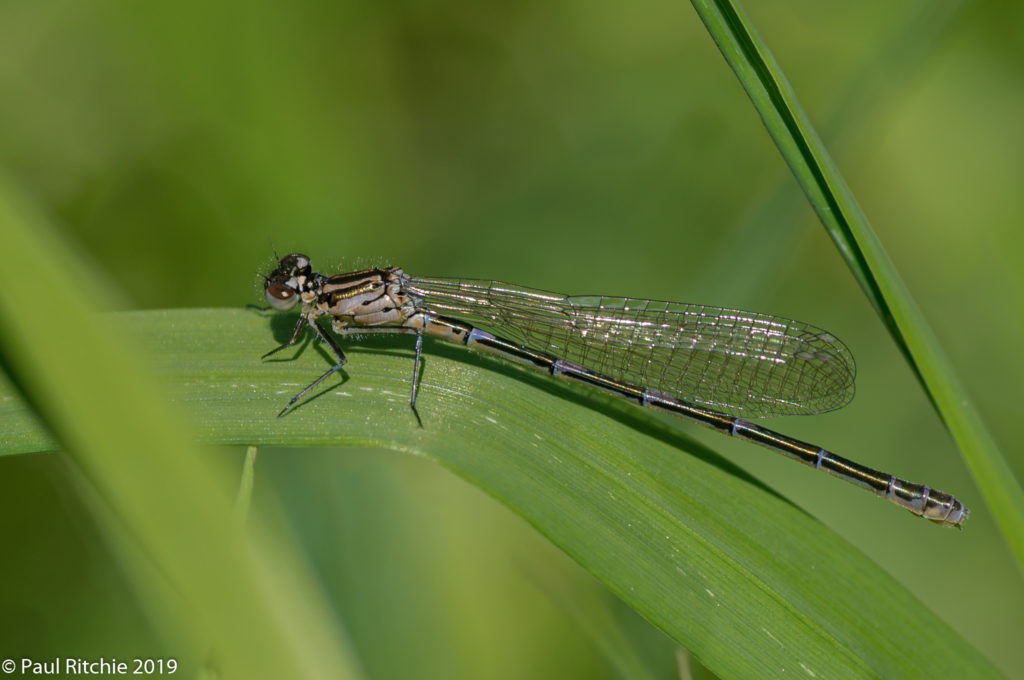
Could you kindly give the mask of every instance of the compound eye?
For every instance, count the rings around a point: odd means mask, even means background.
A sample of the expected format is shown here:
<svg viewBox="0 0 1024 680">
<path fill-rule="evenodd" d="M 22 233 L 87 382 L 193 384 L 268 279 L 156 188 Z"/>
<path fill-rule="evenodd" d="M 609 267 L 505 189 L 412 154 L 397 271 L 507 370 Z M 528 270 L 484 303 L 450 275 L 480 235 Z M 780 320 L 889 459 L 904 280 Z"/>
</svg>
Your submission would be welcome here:
<svg viewBox="0 0 1024 680">
<path fill-rule="evenodd" d="M 298 253 L 292 253 L 282 258 L 279 264 L 279 268 L 284 271 L 296 273 L 308 273 L 311 267 L 310 259 L 305 255 Z"/>
<path fill-rule="evenodd" d="M 294 289 L 282 284 L 270 282 L 266 286 L 265 295 L 268 303 L 275 309 L 281 311 L 286 311 L 294 307 L 299 298 Z"/>
</svg>

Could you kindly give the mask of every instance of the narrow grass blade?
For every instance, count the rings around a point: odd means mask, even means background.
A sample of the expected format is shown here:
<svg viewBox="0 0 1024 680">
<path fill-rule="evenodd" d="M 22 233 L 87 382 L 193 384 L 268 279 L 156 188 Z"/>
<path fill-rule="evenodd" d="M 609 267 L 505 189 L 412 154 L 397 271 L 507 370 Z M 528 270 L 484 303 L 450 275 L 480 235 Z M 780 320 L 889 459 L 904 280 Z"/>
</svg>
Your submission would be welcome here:
<svg viewBox="0 0 1024 680">
<path fill-rule="evenodd" d="M 33 426 L 44 422 L 81 472 L 90 505 L 104 508 L 95 514 L 101 526 L 108 521 L 107 535 L 128 570 L 143 602 L 166 602 L 169 592 L 181 602 L 175 614 L 150 610 L 156 630 L 167 630 L 160 616 L 173 616 L 177 628 L 174 641 L 187 641 L 188 649 L 174 649 L 174 655 L 189 658 L 193 665 L 178 670 L 193 677 L 208 656 L 222 678 L 321 678 L 356 677 L 355 665 L 347 655 L 346 637 L 311 595 L 316 589 L 295 562 L 277 555 L 257 525 L 248 535 L 242 531 L 211 451 L 197 445 L 190 431 L 145 378 L 149 373 L 132 349 L 132 340 L 114 335 L 105 318 L 91 311 L 98 286 L 69 250 L 17 192 L 0 177 L 0 237 L 5 259 L 0 271 L 0 354 L 6 371 L 34 406 Z M 0 424 L 6 445 L 9 421 Z M 4 395 L 5 408 L 18 399 Z M 24 435 L 24 424 L 12 429 Z"/>
<path fill-rule="evenodd" d="M 887 103 L 904 90 L 927 62 L 927 56 L 953 31 L 969 0 L 958 0 L 938 6 L 931 2 L 920 2 L 918 8 L 903 20 L 853 73 L 843 91 L 829 107 L 828 117 L 818 125 L 838 156 L 859 142 L 885 115 Z M 775 275 L 779 263 L 788 258 L 797 239 L 805 203 L 799 195 L 791 191 L 790 179 L 781 174 L 750 201 L 717 248 L 717 255 L 704 261 L 694 287 L 698 289 L 714 289 L 721 300 L 741 300 L 750 298 L 753 287 L 761 285 Z M 731 262 L 744 262 L 746 277 L 722 277 L 722 268 Z"/>
<path fill-rule="evenodd" d="M 254 446 L 248 446 L 246 450 L 238 492 L 236 499 L 236 510 L 240 518 L 244 520 L 247 516 L 251 505 L 255 473 L 255 465 L 258 449 Z"/>
<path fill-rule="evenodd" d="M 661 646 L 641 650 L 626 625 L 622 615 L 610 605 L 615 604 L 622 608 L 619 602 L 610 603 L 607 598 L 590 597 L 578 586 L 574 588 L 569 584 L 556 581 L 547 573 L 538 570 L 526 569 L 534 583 L 552 602 L 560 610 L 566 614 L 588 639 L 595 650 L 601 654 L 622 680 L 655 680 L 665 676 L 663 667 L 671 656 L 672 649 L 670 641 L 666 639 L 659 640 Z M 628 614 L 635 617 L 633 612 Z"/>
<path fill-rule="evenodd" d="M 693 0 L 693 5 L 756 108 L 770 134 L 852 272 L 906 358 L 959 447 L 972 474 L 1022 571 L 1024 571 L 1024 493 L 941 347 L 854 198 L 850 190 L 806 116 L 777 63 L 737 3 L 726 0 Z"/>
</svg>

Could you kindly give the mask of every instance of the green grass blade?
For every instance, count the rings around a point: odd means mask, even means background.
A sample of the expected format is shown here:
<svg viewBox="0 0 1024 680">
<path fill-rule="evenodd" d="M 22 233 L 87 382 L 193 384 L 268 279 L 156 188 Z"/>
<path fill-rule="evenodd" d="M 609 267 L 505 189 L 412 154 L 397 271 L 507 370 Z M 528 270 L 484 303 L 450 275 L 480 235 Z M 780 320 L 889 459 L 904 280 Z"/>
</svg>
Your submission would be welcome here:
<svg viewBox="0 0 1024 680">
<path fill-rule="evenodd" d="M 565 613 L 584 634 L 598 652 L 616 672 L 616 677 L 626 680 L 656 680 L 664 676 L 664 668 L 657 666 L 657 662 L 665 663 L 672 655 L 671 641 L 665 639 L 659 640 L 661 647 L 641 649 L 637 640 L 632 637 L 620 612 L 616 611 L 607 597 L 600 598 L 590 597 L 578 586 L 574 588 L 567 583 L 554 581 L 548 574 L 534 570 L 528 570 L 534 582 L 559 610 Z M 622 608 L 621 602 L 614 602 L 618 607 Z"/>
<path fill-rule="evenodd" d="M 28 421 L 36 428 L 45 421 L 82 475 L 78 481 L 101 526 L 145 604 L 177 602 L 178 608 L 149 609 L 155 627 L 186 648 L 175 647 L 173 655 L 182 659 L 181 674 L 192 676 L 209 661 L 223 678 L 329 678 L 358 676 L 347 654 L 346 638 L 312 595 L 316 589 L 295 562 L 279 554 L 259 525 L 244 533 L 212 451 L 197 445 L 190 431 L 145 378 L 148 374 L 127 341 L 112 334 L 106 319 L 91 311 L 98 286 L 85 269 L 19 194 L 0 177 L 0 240 L 4 247 L 4 264 L 0 269 L 0 353 L 6 370 L 40 414 L 13 425 L 9 408 L 17 401 L 11 391 L 3 394 L 4 413 L 0 428 L 4 445 L 25 440 Z"/>
<path fill-rule="evenodd" d="M 997 671 L 974 649 L 885 572 L 827 528 L 647 410 L 603 394 L 441 342 L 427 341 L 418 406 L 426 427 L 418 428 L 408 405 L 411 348 L 400 339 L 369 336 L 348 349 L 349 366 L 285 417 L 275 417 L 285 402 L 329 364 L 323 347 L 309 341 L 264 362 L 258 356 L 287 338 L 296 317 L 238 309 L 136 312 L 112 314 L 107 323 L 146 348 L 170 395 L 186 410 L 206 442 L 254 445 L 371 445 L 423 456 L 443 464 L 514 509 L 635 608 L 723 677 L 764 677 L 801 672 L 800 663 L 819 677 L 902 677 L 941 674 L 958 677 L 998 677 Z M 25 433 L 33 427 L 26 406 L 11 407 L 8 387 L 0 395 L 3 423 Z M 7 449 L 25 451 L 50 445 L 46 434 L 37 430 Z M 894 518 L 920 523 L 920 531 L 945 531 L 893 508 Z M 952 546 L 961 534 L 947 531 Z"/>
<path fill-rule="evenodd" d="M 258 449 L 254 446 L 248 446 L 246 450 L 240 482 L 236 502 L 236 510 L 241 518 L 247 518 L 251 504 L 255 474 L 255 465 Z"/>
<path fill-rule="evenodd" d="M 830 106 L 827 119 L 818 124 L 825 138 L 834 138 L 832 149 L 840 156 L 883 119 L 889 102 L 907 88 L 931 52 L 954 30 L 968 0 L 960 0 L 936 6 L 932 3 L 921 3 L 852 74 L 843 91 Z M 740 217 L 728 230 L 728 238 L 718 246 L 718 251 L 729 254 L 727 258 L 708 258 L 702 265 L 700 279 L 694 284 L 696 288 L 714 289 L 723 301 L 749 298 L 753 290 L 775 275 L 779 263 L 787 258 L 799 236 L 805 200 L 791 189 L 790 178 L 780 174 L 771 187 L 753 198 Z M 744 277 L 721 277 L 721 260 L 744 262 Z"/>
<path fill-rule="evenodd" d="M 868 222 L 839 171 L 811 125 L 777 63 L 737 3 L 726 0 L 693 0 L 694 7 L 756 108 L 765 125 L 839 251 L 909 363 L 959 447 L 968 466 L 1020 568 L 1024 571 L 1024 492 L 982 420 L 941 347 Z"/>
</svg>

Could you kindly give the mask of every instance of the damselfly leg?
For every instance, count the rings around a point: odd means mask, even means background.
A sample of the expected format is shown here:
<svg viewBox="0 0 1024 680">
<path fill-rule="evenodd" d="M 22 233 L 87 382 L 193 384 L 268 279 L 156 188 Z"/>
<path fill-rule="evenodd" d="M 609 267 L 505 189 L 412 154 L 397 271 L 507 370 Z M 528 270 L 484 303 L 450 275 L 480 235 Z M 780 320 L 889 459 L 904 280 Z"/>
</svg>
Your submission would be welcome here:
<svg viewBox="0 0 1024 680">
<path fill-rule="evenodd" d="M 420 373 L 423 338 L 423 333 L 422 329 L 394 327 L 370 327 L 352 328 L 335 325 L 333 331 L 340 336 L 344 336 L 352 334 L 360 335 L 369 334 L 416 334 L 414 364 L 411 391 L 410 406 L 419 426 L 424 427 L 416 405 Z"/>
<path fill-rule="evenodd" d="M 293 397 L 283 409 L 279 412 L 278 417 L 282 416 L 299 400 L 324 380 L 341 369 L 346 364 L 347 359 L 340 347 L 334 339 L 317 321 L 312 321 L 311 325 L 323 341 L 331 348 L 338 360 L 331 368 Z M 282 347 L 293 344 L 302 326 L 301 318 L 292 339 Z M 282 348 L 280 347 L 263 356 L 265 357 Z"/>
<path fill-rule="evenodd" d="M 295 344 L 306 322 L 306 316 L 301 316 L 298 321 L 292 334 L 292 335 L 288 341 L 264 354 L 261 358 L 264 359 L 286 348 Z"/>
</svg>

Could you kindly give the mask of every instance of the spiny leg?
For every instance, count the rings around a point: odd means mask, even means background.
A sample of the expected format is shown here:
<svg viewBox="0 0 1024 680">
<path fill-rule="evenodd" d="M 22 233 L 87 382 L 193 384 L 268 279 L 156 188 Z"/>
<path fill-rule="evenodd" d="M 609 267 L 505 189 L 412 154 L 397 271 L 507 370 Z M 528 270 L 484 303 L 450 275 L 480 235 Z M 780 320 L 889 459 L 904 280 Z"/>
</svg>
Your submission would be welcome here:
<svg viewBox="0 0 1024 680">
<path fill-rule="evenodd" d="M 423 428 L 423 424 L 415 404 L 417 395 L 420 370 L 421 355 L 423 340 L 423 333 L 422 329 L 418 329 L 416 335 L 415 354 L 411 393 L 410 406 L 420 427 Z"/>
<path fill-rule="evenodd" d="M 302 315 L 297 323 L 292 335 L 289 341 L 266 353 L 260 358 L 264 359 L 287 347 L 288 347 L 296 343 L 298 337 L 306 322 L 306 316 Z M 313 326 L 318 326 L 314 322 Z"/>
<path fill-rule="evenodd" d="M 376 334 L 416 334 L 415 357 L 410 405 L 418 424 L 422 428 L 423 424 L 415 404 L 418 388 L 423 337 L 423 330 L 403 327 L 374 327 L 340 328 L 335 327 L 335 332 L 341 335 L 353 334 L 357 335 Z"/>
<path fill-rule="evenodd" d="M 346 357 L 339 346 L 326 330 L 321 327 L 319 323 L 313 321 L 310 325 L 318 334 L 323 341 L 330 347 L 337 357 L 339 361 L 327 371 L 291 399 L 278 415 L 279 418 L 286 412 L 300 399 L 324 380 L 342 368 L 347 361 Z M 292 340 L 289 344 L 294 343 L 294 336 Z"/>
</svg>

